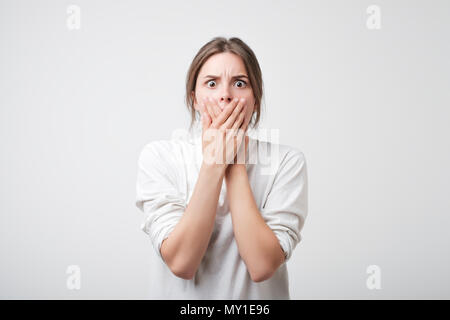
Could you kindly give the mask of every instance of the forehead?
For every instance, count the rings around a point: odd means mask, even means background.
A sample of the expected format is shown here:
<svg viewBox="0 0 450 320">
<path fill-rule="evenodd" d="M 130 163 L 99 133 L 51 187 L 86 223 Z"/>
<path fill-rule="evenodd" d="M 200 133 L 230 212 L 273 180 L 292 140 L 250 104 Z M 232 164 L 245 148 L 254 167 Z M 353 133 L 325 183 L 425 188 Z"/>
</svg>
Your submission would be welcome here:
<svg viewBox="0 0 450 320">
<path fill-rule="evenodd" d="M 202 67 L 199 73 L 199 76 L 210 75 L 218 75 L 220 76 L 225 75 L 232 76 L 239 73 L 246 74 L 246 69 L 243 61 L 241 57 L 235 54 L 228 52 L 223 53 L 219 53 L 209 57 Z"/>
</svg>

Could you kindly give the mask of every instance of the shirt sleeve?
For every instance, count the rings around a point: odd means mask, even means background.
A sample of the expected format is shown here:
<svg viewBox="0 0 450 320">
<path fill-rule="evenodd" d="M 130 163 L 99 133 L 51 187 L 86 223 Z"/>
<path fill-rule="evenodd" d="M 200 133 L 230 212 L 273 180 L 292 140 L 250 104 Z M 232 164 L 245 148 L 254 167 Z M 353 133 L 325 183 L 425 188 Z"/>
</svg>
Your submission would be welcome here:
<svg viewBox="0 0 450 320">
<path fill-rule="evenodd" d="M 163 240 L 166 239 L 173 230 L 183 214 L 186 208 L 185 196 L 179 190 L 178 185 L 177 168 L 173 167 L 174 163 L 170 159 L 174 157 L 167 145 L 164 145 L 162 141 L 155 141 L 146 145 L 139 156 L 138 163 L 136 191 L 136 205 L 145 215 L 145 219 L 141 226 L 142 230 L 149 235 L 153 246 L 158 256 L 164 261 L 160 251 Z"/>
<path fill-rule="evenodd" d="M 307 216 L 308 206 L 308 195 L 307 172 L 306 160 L 302 152 L 295 149 L 289 151 L 283 159 L 275 176 L 273 183 L 261 212 L 264 219 L 267 224 L 272 230 L 278 239 L 281 247 L 285 255 L 285 263 L 289 260 L 294 249 L 301 239 L 301 231 Z"/>
</svg>

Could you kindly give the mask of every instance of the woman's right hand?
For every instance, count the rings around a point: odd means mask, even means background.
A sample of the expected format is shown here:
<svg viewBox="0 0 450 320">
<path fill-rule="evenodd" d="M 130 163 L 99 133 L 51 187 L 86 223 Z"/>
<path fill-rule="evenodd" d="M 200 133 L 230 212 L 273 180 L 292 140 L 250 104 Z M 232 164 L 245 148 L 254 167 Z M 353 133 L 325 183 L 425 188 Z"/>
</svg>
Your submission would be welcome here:
<svg viewBox="0 0 450 320">
<path fill-rule="evenodd" d="M 216 101 L 209 98 L 204 98 L 202 105 L 202 141 L 203 163 L 220 167 L 225 170 L 229 163 L 233 163 L 234 159 L 245 134 L 246 128 L 240 128 L 245 117 L 246 103 L 245 99 L 234 99 L 221 110 Z"/>
</svg>

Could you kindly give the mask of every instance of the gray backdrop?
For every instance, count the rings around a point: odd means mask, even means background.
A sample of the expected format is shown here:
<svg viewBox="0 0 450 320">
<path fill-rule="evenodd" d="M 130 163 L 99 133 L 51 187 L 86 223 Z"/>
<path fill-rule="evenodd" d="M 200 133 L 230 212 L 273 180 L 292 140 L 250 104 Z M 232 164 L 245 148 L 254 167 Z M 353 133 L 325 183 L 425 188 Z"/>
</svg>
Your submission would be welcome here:
<svg viewBox="0 0 450 320">
<path fill-rule="evenodd" d="M 215 36 L 239 37 L 252 47 L 260 62 L 265 83 L 265 105 L 261 128 L 279 128 L 281 142 L 300 148 L 307 158 L 309 185 L 309 212 L 301 240 L 288 264 L 291 299 L 345 299 L 450 298 L 450 216 L 450 150 L 449 145 L 450 67 L 450 3 L 446 1 L 211 1 L 0 1 L 0 178 L 0 298 L 117 299 L 146 299 L 152 291 L 152 266 L 156 256 L 147 235 L 139 227 L 145 216 L 134 206 L 137 156 L 144 145 L 154 139 L 169 139 L 175 129 L 188 127 L 189 115 L 184 104 L 184 81 L 189 64 L 200 47 Z M 378 287 L 369 286 L 371 266 L 376 266 Z"/>
</svg>

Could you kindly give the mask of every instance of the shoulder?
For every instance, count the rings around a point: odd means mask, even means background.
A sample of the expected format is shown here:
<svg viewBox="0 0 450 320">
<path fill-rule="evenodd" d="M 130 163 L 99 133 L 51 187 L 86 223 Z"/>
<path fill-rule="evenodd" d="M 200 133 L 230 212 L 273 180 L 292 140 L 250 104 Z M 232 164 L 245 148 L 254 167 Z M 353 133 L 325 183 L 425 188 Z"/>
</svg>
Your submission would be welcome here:
<svg viewBox="0 0 450 320">
<path fill-rule="evenodd" d="M 257 150 L 258 162 L 265 164 L 269 164 L 273 168 L 277 168 L 276 172 L 284 168 L 300 167 L 306 165 L 306 160 L 305 155 L 301 149 L 290 145 L 277 143 L 269 141 L 256 140 Z"/>
<path fill-rule="evenodd" d="M 167 174 L 167 172 L 172 172 L 177 171 L 179 167 L 183 165 L 184 159 L 182 149 L 182 141 L 174 140 L 155 140 L 147 143 L 142 147 L 138 157 L 138 165 L 139 169 L 149 172 L 158 172 L 162 174 Z"/>
<path fill-rule="evenodd" d="M 280 153 L 281 155 L 280 159 L 285 161 L 293 159 L 298 160 L 305 160 L 305 156 L 303 152 L 297 147 L 295 147 L 290 145 L 282 144 L 277 144 L 280 149 Z"/>
<path fill-rule="evenodd" d="M 170 147 L 167 140 L 155 140 L 147 143 L 141 147 L 141 150 L 139 156 L 140 158 L 146 156 L 154 156 L 158 155 L 166 150 Z"/>
<path fill-rule="evenodd" d="M 182 140 L 173 139 L 169 140 L 157 140 L 151 141 L 145 144 L 141 149 L 139 156 L 139 161 L 150 160 L 155 161 L 159 160 L 164 161 L 169 161 L 177 158 L 177 156 L 180 156 L 182 151 L 184 142 Z"/>
</svg>

